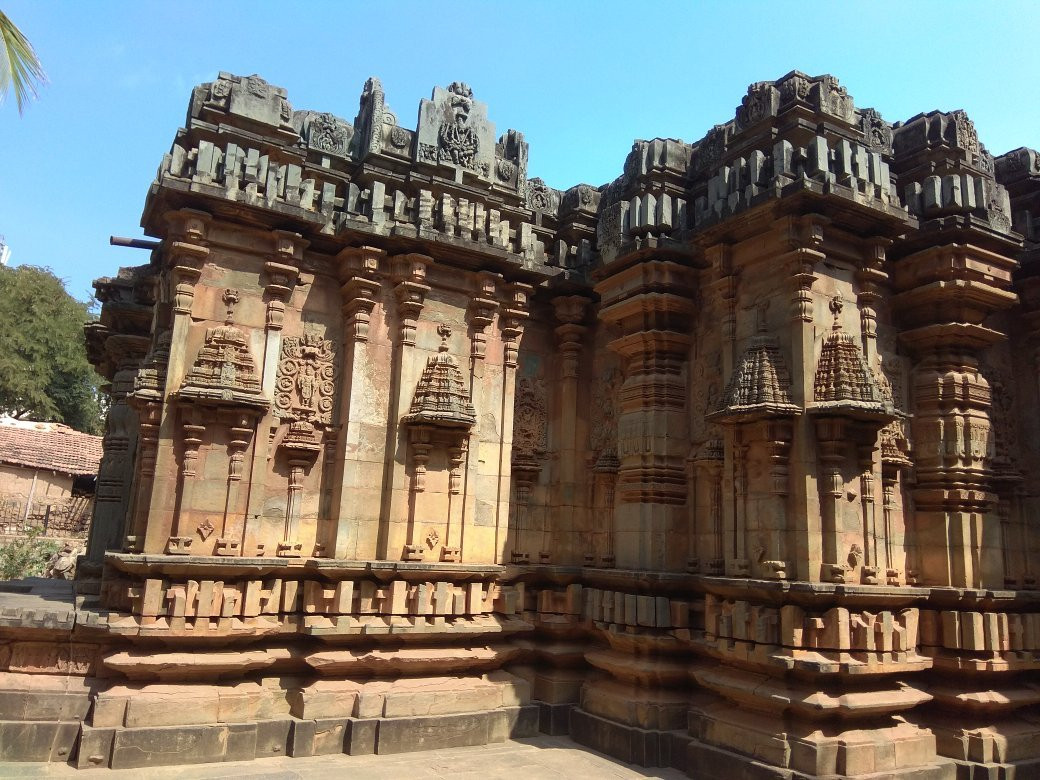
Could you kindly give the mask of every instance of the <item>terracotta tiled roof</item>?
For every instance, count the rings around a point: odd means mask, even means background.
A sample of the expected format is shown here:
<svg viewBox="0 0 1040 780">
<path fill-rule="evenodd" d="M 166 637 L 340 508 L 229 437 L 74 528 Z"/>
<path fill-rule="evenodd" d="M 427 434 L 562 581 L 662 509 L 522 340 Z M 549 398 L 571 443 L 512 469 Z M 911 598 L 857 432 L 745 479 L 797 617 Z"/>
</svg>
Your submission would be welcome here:
<svg viewBox="0 0 1040 780">
<path fill-rule="evenodd" d="M 0 462 L 28 467 L 45 469 L 73 475 L 96 474 L 102 454 L 102 438 L 76 431 L 64 425 L 55 423 L 37 423 L 3 418 L 0 422 Z"/>
</svg>

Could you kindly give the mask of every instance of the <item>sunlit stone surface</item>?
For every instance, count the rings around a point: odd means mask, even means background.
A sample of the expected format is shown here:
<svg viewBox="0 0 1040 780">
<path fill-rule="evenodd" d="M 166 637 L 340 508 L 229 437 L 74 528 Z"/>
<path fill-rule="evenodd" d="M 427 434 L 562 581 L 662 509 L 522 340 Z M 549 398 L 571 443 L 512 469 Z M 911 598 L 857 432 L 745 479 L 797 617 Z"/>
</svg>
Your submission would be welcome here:
<svg viewBox="0 0 1040 780">
<path fill-rule="evenodd" d="M 355 119 L 292 109 L 283 88 L 227 74 L 194 89 L 187 117 L 148 194 L 142 222 L 161 243 L 148 262 L 97 282 L 102 321 L 88 331 L 94 360 L 111 381 L 112 406 L 102 471 L 108 481 L 76 586 L 85 599 L 49 610 L 3 603 L 1 758 L 121 767 L 335 753 L 387 753 L 491 742 L 548 731 L 644 766 L 672 766 L 698 778 L 898 777 L 927 779 L 1027 777 L 1040 772 L 1040 608 L 1036 583 L 1040 494 L 1040 257 L 1040 157 L 1028 149 L 992 158 L 964 112 L 922 114 L 894 125 L 855 102 L 833 77 L 795 74 L 750 86 L 735 115 L 697 141 L 637 140 L 615 182 L 558 191 L 529 176 L 523 134 L 496 131 L 486 107 L 464 83 L 435 88 L 412 129 L 399 122 L 376 79 L 367 81 Z"/>
</svg>

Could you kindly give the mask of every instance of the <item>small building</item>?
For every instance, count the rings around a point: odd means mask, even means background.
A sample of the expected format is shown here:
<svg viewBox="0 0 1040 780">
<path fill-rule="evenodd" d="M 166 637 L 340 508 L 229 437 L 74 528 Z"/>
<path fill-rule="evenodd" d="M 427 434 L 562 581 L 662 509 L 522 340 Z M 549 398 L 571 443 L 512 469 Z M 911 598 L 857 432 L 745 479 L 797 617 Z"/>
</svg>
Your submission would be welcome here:
<svg viewBox="0 0 1040 780">
<path fill-rule="evenodd" d="M 93 504 L 97 474 L 102 454 L 102 437 L 79 432 L 63 424 L 25 421 L 0 417 L 0 534 L 20 534 L 29 528 L 41 527 L 47 536 L 85 536 L 89 527 Z"/>
</svg>

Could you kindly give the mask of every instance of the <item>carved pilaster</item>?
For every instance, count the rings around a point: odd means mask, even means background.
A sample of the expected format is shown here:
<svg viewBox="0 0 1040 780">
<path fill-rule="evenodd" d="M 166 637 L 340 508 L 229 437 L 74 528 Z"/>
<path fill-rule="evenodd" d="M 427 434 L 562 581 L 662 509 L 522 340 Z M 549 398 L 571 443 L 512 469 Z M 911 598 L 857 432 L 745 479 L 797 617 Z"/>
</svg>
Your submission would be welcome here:
<svg viewBox="0 0 1040 780">
<path fill-rule="evenodd" d="M 196 476 L 196 465 L 199 449 L 202 442 L 202 436 L 206 429 L 204 425 L 189 423 L 184 424 L 183 442 L 184 446 L 181 475 L 186 478 Z"/>
<path fill-rule="evenodd" d="M 581 423 L 583 416 L 579 407 L 579 371 L 583 346 L 588 329 L 584 323 L 590 302 L 585 296 L 568 295 L 555 297 L 551 300 L 558 325 L 555 330 L 558 365 L 558 382 L 556 395 L 559 412 L 554 434 L 555 456 L 552 460 L 552 492 L 551 503 L 559 506 L 555 514 L 562 528 L 580 529 L 585 523 L 579 521 L 578 511 L 566 497 L 579 493 L 581 475 L 577 467 L 580 462 L 579 443 L 585 439 L 584 427 Z M 545 530 L 542 543 L 543 561 L 547 562 L 550 549 L 563 549 L 567 551 L 583 546 L 582 540 L 569 538 L 553 541 Z"/>
<path fill-rule="evenodd" d="M 820 418 L 815 421 L 821 468 L 820 503 L 823 560 L 820 577 L 823 582 L 846 583 L 847 567 L 840 561 L 842 537 L 841 533 L 842 503 L 844 488 L 843 470 L 845 458 L 846 421 L 840 418 Z"/>
<path fill-rule="evenodd" d="M 229 421 L 228 462 L 227 487 L 224 505 L 223 523 L 214 547 L 214 553 L 219 556 L 231 557 L 240 555 L 244 523 L 239 521 L 239 499 L 245 453 L 254 434 L 254 420 L 247 414 L 237 414 Z"/>
<path fill-rule="evenodd" d="M 377 391 L 373 379 L 378 366 L 390 367 L 389 347 L 383 337 L 371 344 L 369 330 L 372 314 L 380 300 L 381 283 L 386 269 L 386 254 L 384 250 L 368 246 L 346 248 L 336 256 L 342 303 L 342 334 L 339 340 L 341 370 L 338 392 L 338 407 L 331 416 L 340 426 L 333 444 L 330 437 L 326 446 L 336 447 L 328 482 L 332 485 L 328 522 L 319 526 L 319 543 L 330 557 L 372 557 L 377 555 L 378 533 L 380 518 L 378 502 L 367 503 L 364 513 L 359 513 L 358 495 L 373 488 L 371 474 L 381 472 L 385 455 L 383 451 L 367 451 L 362 442 L 363 432 L 360 422 L 371 414 L 369 401 Z"/>
<path fill-rule="evenodd" d="M 299 528 L 302 504 L 303 481 L 310 469 L 317 460 L 321 447 L 320 441 L 315 438 L 314 424 L 309 420 L 300 419 L 292 421 L 279 446 L 279 451 L 285 453 L 289 474 L 283 536 L 276 549 L 276 556 L 281 557 L 298 557 L 302 555 L 303 544 L 299 538 Z M 315 547 L 322 546 L 322 542 L 317 542 Z"/>
<path fill-rule="evenodd" d="M 496 298 L 496 285 L 502 280 L 499 275 L 486 272 L 482 272 L 476 275 L 476 291 L 467 308 L 467 319 L 470 326 L 471 348 L 471 360 L 483 360 L 486 354 L 487 334 L 487 329 L 492 323 L 499 308 L 499 303 Z"/>
<path fill-rule="evenodd" d="M 429 256 L 413 253 L 391 257 L 392 278 L 396 283 L 394 287 L 394 294 L 397 301 L 397 310 L 400 326 L 400 337 L 403 344 L 414 347 L 417 322 L 423 308 L 426 294 L 430 291 L 430 286 L 424 283 L 426 275 L 426 267 L 434 261 Z"/>
<path fill-rule="evenodd" d="M 500 478 L 506 478 L 511 472 L 516 381 L 520 342 L 524 331 L 524 326 L 529 314 L 529 301 L 534 289 L 531 285 L 519 282 L 500 284 L 499 289 L 504 299 L 498 320 L 503 344 L 503 362 L 502 381 L 499 393 L 502 400 L 502 436 L 499 447 L 499 458 Z M 508 525 L 509 502 L 507 493 L 505 502 L 498 502 L 495 523 L 494 549 L 497 561 L 502 554 L 502 542 L 503 524 Z"/>
<path fill-rule="evenodd" d="M 265 289 L 267 300 L 265 327 L 269 330 L 281 330 L 283 326 L 285 308 L 298 277 L 298 270 L 295 266 L 271 261 L 267 261 L 264 266 L 265 276 Z"/>
<path fill-rule="evenodd" d="M 503 291 L 506 299 L 500 314 L 501 329 L 504 346 L 504 362 L 506 367 L 515 369 L 517 365 L 520 342 L 524 331 L 524 325 L 529 315 L 528 306 L 530 297 L 534 289 L 528 284 L 516 282 L 504 285 Z"/>
<path fill-rule="evenodd" d="M 208 230 L 212 217 L 204 212 L 186 209 L 166 214 L 168 226 L 168 235 L 163 245 L 165 250 L 165 264 L 171 271 L 170 281 L 172 288 L 171 298 L 175 314 L 191 314 L 196 284 L 200 278 L 202 266 L 210 254 L 207 238 Z"/>
<path fill-rule="evenodd" d="M 583 336 L 588 329 L 583 323 L 590 303 L 589 299 L 583 296 L 572 295 L 553 298 L 552 303 L 557 321 L 561 323 L 555 330 L 558 345 L 561 351 L 561 377 L 567 379 L 576 377 Z"/>
<path fill-rule="evenodd" d="M 302 260 L 302 251 L 310 243 L 297 233 L 279 230 L 272 231 L 274 249 L 264 267 L 263 281 L 267 303 L 265 322 L 267 330 L 282 330 L 285 308 L 298 281 L 299 267 Z"/>
<path fill-rule="evenodd" d="M 108 393 L 110 401 L 104 436 L 104 455 L 98 467 L 96 495 L 87 553 L 89 560 L 100 564 L 107 550 L 119 550 L 126 531 L 126 518 L 131 509 L 130 495 L 134 463 L 138 412 L 131 403 L 137 372 L 148 350 L 150 339 L 142 335 L 113 334 L 105 337 L 105 350 L 115 368 Z"/>
<path fill-rule="evenodd" d="M 861 345 L 867 364 L 873 366 L 878 355 L 877 344 L 877 308 L 888 276 L 883 269 L 886 258 L 886 247 L 892 242 L 877 240 L 868 245 L 862 266 L 857 270 L 856 276 L 859 286 L 857 301 L 860 313 L 861 325 Z"/>
<path fill-rule="evenodd" d="M 883 584 L 880 579 L 887 574 L 882 570 L 878 547 L 878 537 L 876 525 L 874 486 L 874 473 L 875 465 L 874 454 L 876 450 L 876 434 L 871 430 L 867 436 L 857 444 L 857 460 L 860 471 L 859 486 L 862 515 L 864 559 L 861 580 L 863 584 L 872 585 Z"/>
<path fill-rule="evenodd" d="M 703 445 L 694 457 L 694 469 L 696 477 L 697 500 L 694 505 L 694 543 L 687 567 L 690 572 L 712 575 L 725 574 L 725 545 L 723 515 L 724 508 L 723 499 L 724 444 L 722 440 L 713 440 Z"/>
<path fill-rule="evenodd" d="M 461 435 L 448 447 L 449 463 L 449 492 L 452 496 L 461 494 L 462 480 L 462 467 L 468 447 L 468 436 Z"/>
<path fill-rule="evenodd" d="M 344 249 L 339 255 L 341 289 L 345 327 L 345 340 L 349 341 L 364 342 L 368 341 L 371 314 L 376 305 L 377 293 L 380 287 L 380 269 L 387 253 L 383 250 L 370 247 Z"/>
<path fill-rule="evenodd" d="M 512 466 L 512 475 L 514 498 L 514 526 L 513 530 L 517 543 L 511 555 L 511 562 L 518 565 L 526 565 L 531 563 L 531 554 L 524 545 L 531 530 L 528 521 L 530 500 L 532 487 L 540 472 L 540 467 L 533 463 L 520 463 L 514 462 Z"/>
<path fill-rule="evenodd" d="M 187 532 L 188 510 L 192 505 L 196 472 L 196 465 L 206 426 L 198 422 L 198 415 L 189 415 L 190 422 L 183 423 L 182 440 L 183 449 L 180 474 L 181 492 L 181 507 L 175 522 L 174 532 L 169 538 L 166 550 L 167 554 L 184 555 L 190 554 L 194 537 Z"/>
<path fill-rule="evenodd" d="M 626 362 L 625 379 L 619 393 L 620 412 L 618 426 L 618 506 L 615 513 L 616 533 L 625 535 L 626 543 L 617 545 L 618 554 L 626 553 L 630 560 L 618 560 L 618 565 L 671 570 L 685 570 L 687 555 L 675 542 L 685 525 L 683 506 L 687 499 L 686 457 L 688 453 L 686 399 L 686 364 L 690 341 L 690 317 L 693 312 L 691 270 L 672 261 L 648 260 L 624 270 L 596 285 L 604 303 L 598 314 L 602 321 L 619 329 L 621 334 L 607 345 Z"/>
<path fill-rule="evenodd" d="M 715 275 L 711 288 L 720 308 L 723 367 L 723 372 L 728 376 L 732 369 L 735 358 L 736 336 L 736 309 L 739 278 L 733 266 L 731 246 L 724 244 L 718 244 L 705 249 L 705 259 L 709 264 Z"/>
<path fill-rule="evenodd" d="M 1008 289 L 1014 261 L 1002 255 L 973 246 L 954 245 L 933 247 L 901 259 L 895 266 L 894 281 L 898 291 L 893 307 L 899 312 L 905 328 L 901 338 L 920 361 L 914 375 L 913 437 L 915 444 L 915 522 L 917 541 L 930 551 L 921 561 L 921 584 L 979 587 L 988 582 L 1000 586 L 1004 581 L 999 543 L 985 550 L 988 556 L 980 557 L 974 540 L 982 538 L 997 500 L 991 485 L 992 430 L 990 385 L 979 369 L 979 352 L 1003 339 L 1005 335 L 982 324 L 985 315 L 1015 303 L 1017 296 Z M 984 278 L 975 271 L 979 266 L 988 269 Z"/>
</svg>

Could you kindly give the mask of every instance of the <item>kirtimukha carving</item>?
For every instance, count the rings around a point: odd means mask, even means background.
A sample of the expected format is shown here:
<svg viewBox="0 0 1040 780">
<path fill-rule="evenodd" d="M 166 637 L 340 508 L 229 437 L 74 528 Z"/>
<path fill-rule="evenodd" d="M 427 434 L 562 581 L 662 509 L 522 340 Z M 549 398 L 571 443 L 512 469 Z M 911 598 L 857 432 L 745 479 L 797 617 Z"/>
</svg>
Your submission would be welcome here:
<svg viewBox="0 0 1040 780">
<path fill-rule="evenodd" d="M 412 128 L 399 123 L 377 78 L 366 81 L 354 123 L 321 111 L 292 111 L 285 89 L 227 72 L 199 88 L 147 195 L 142 224 L 159 243 L 148 262 L 96 282 L 101 317 L 88 328 L 91 359 L 110 382 L 111 406 L 93 535 L 76 569 L 77 599 L 47 612 L 0 593 L 3 689 L 21 703 L 0 718 L 0 760 L 62 760 L 116 768 L 331 752 L 390 753 L 460 737 L 476 743 L 549 731 L 646 767 L 672 766 L 702 780 L 754 777 L 946 780 L 1040 776 L 1040 416 L 1031 413 L 1040 390 L 1040 154 L 1025 147 L 993 159 L 965 112 L 930 111 L 896 123 L 856 103 L 835 77 L 797 72 L 749 86 L 732 115 L 704 122 L 704 138 L 637 140 L 612 181 L 554 189 L 528 172 L 529 146 L 516 129 L 497 133 L 486 106 L 461 82 L 434 88 Z"/>
<path fill-rule="evenodd" d="M 447 157 L 451 162 L 464 167 L 473 167 L 479 146 L 479 141 L 473 128 L 467 124 L 472 106 L 473 91 L 465 83 L 453 82 L 447 91 L 451 94 L 449 103 L 453 117 L 441 125 L 438 134 L 439 147 L 442 157 Z"/>
</svg>

